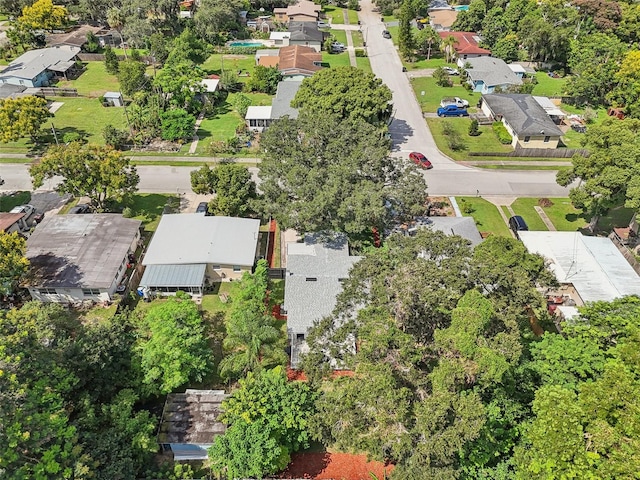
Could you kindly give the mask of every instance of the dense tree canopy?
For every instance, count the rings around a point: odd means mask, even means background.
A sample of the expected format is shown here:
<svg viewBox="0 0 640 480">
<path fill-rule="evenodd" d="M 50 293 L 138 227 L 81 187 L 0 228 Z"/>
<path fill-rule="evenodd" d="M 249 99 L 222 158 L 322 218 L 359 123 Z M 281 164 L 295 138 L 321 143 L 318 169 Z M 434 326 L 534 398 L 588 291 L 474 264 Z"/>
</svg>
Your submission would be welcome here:
<svg viewBox="0 0 640 480">
<path fill-rule="evenodd" d="M 26 6 L 22 9 L 22 16 L 18 17 L 18 22 L 33 30 L 39 29 L 51 31 L 52 30 L 62 28 L 68 20 L 68 13 L 65 7 L 53 4 L 52 0 L 36 0 L 32 5 Z"/>
<path fill-rule="evenodd" d="M 20 280 L 28 270 L 29 262 L 25 257 L 26 251 L 26 241 L 17 232 L 11 233 L 0 232 L 0 294 L 4 295 L 8 295 L 12 293 Z"/>
<path fill-rule="evenodd" d="M 283 368 L 278 367 L 272 370 L 267 370 L 255 375 L 250 373 L 240 383 L 239 389 L 223 403 L 223 420 L 231 425 L 224 434 L 215 438 L 214 444 L 209 451 L 211 467 L 218 474 L 224 473 L 227 478 L 260 478 L 283 469 L 289 462 L 291 453 L 309 446 L 310 439 L 309 420 L 314 411 L 315 394 L 306 383 L 296 381 L 288 382 Z"/>
<path fill-rule="evenodd" d="M 136 191 L 139 180 L 135 167 L 131 166 L 129 159 L 120 152 L 110 147 L 94 145 L 84 145 L 78 142 L 74 142 L 66 146 L 52 146 L 38 163 L 29 168 L 34 188 L 38 188 L 43 184 L 44 180 L 59 176 L 64 178 L 55 188 L 58 193 L 68 193 L 78 197 L 83 196 L 89 197 L 93 205 L 100 211 L 104 210 L 111 201 L 119 201 Z"/>
<path fill-rule="evenodd" d="M 576 155 L 572 158 L 572 168 L 558 173 L 557 180 L 560 185 L 569 185 L 576 180 L 580 180 L 579 184 L 572 188 L 569 195 L 574 206 L 581 209 L 592 218 L 593 227 L 599 216 L 607 212 L 610 208 L 624 204 L 635 209 L 640 209 L 640 142 L 638 134 L 640 130 L 640 120 L 628 119 L 621 121 L 609 118 L 599 125 L 591 126 L 587 132 L 583 143 L 590 151 L 590 156 Z"/>
<path fill-rule="evenodd" d="M 191 180 L 192 190 L 198 194 L 217 194 L 209 203 L 209 211 L 215 215 L 230 216 L 246 216 L 252 212 L 252 203 L 256 196 L 256 186 L 247 167 L 229 162 L 217 164 L 212 170 L 207 164 L 197 170 L 191 172 Z"/>
<path fill-rule="evenodd" d="M 424 180 L 415 168 L 389 156 L 389 142 L 378 128 L 358 119 L 339 120 L 327 114 L 308 113 L 305 109 L 296 120 L 285 118 L 276 122 L 262 135 L 261 146 L 266 150 L 259 173 L 263 195 L 259 203 L 264 214 L 273 216 L 285 228 L 294 228 L 301 232 L 324 230 L 343 231 L 352 234 L 368 231 L 375 226 L 381 230 L 395 222 L 424 212 L 425 188 Z"/>
<path fill-rule="evenodd" d="M 38 136 L 41 126 L 47 118 L 53 116 L 49 111 L 47 107 L 47 101 L 43 98 L 30 95 L 14 99 L 9 98 L 0 100 L 0 142 L 4 143 L 16 141 L 23 137 L 30 137 L 34 138 Z"/>
<path fill-rule="evenodd" d="M 207 343 L 202 318 L 197 306 L 192 300 L 176 296 L 150 308 L 143 320 L 144 335 L 139 344 L 144 383 L 148 385 L 149 391 L 166 394 L 192 381 L 201 381 L 211 368 L 212 355 Z"/>
<path fill-rule="evenodd" d="M 370 123 L 377 124 L 386 122 L 389 118 L 392 110 L 391 106 L 392 94 L 388 87 L 378 78 L 355 67 L 346 66 L 328 69 L 322 69 L 312 76 L 304 80 L 291 105 L 296 108 L 300 108 L 311 115 L 323 116 L 329 114 L 342 119 L 362 119 Z"/>
</svg>

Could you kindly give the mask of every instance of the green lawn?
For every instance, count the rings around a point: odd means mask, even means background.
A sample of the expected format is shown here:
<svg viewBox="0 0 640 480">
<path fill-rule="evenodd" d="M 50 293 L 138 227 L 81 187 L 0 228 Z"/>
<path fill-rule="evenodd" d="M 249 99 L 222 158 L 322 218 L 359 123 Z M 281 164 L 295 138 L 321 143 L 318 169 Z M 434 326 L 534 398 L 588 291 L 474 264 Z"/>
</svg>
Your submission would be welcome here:
<svg viewBox="0 0 640 480">
<path fill-rule="evenodd" d="M 220 74 L 223 68 L 238 72 L 239 70 L 253 72 L 256 64 L 254 55 L 232 55 L 212 54 L 200 67 L 209 74 Z M 240 80 L 242 80 L 247 77 L 240 77 Z"/>
<path fill-rule="evenodd" d="M 13 193 L 9 195 L 0 195 L 0 212 L 8 212 L 16 206 L 25 204 L 29 202 L 31 198 L 31 193 L 26 191 L 19 191 Z"/>
<path fill-rule="evenodd" d="M 398 40 L 399 26 L 386 26 L 385 29 L 389 31 L 392 38 L 388 41 L 392 41 L 397 47 L 398 43 Z"/>
<path fill-rule="evenodd" d="M 463 216 L 470 216 L 474 218 L 477 227 L 480 232 L 490 232 L 497 235 L 509 237 L 511 236 L 508 228 L 501 216 L 495 205 L 479 197 L 456 197 L 459 206 L 462 210 L 465 203 L 471 206 L 473 211 L 469 214 L 463 212 Z"/>
<path fill-rule="evenodd" d="M 332 54 L 323 50 L 322 55 L 322 60 L 323 64 L 328 64 L 329 68 L 334 68 L 340 66 L 350 66 L 350 61 L 348 53 L 346 51 L 338 54 Z"/>
<path fill-rule="evenodd" d="M 327 19 L 331 19 L 331 23 L 336 24 L 344 24 L 343 9 L 339 7 L 327 5 L 323 7 L 322 13 L 326 14 Z"/>
<path fill-rule="evenodd" d="M 548 228 L 534 208 L 534 207 L 538 205 L 538 198 L 526 198 L 518 198 L 511 206 L 516 215 L 522 216 L 527 224 L 530 230 L 537 231 L 546 231 Z"/>
<path fill-rule="evenodd" d="M 233 296 L 237 294 L 241 282 L 221 282 L 213 285 L 213 292 L 203 296 L 201 307 L 202 309 L 210 314 L 214 314 L 218 312 L 222 312 L 226 314 L 230 308 Z M 222 295 L 227 295 L 227 301 L 223 302 L 220 297 Z"/>
<path fill-rule="evenodd" d="M 460 78 L 452 77 L 454 84 L 452 87 L 442 87 L 436 84 L 435 78 L 430 77 L 421 77 L 411 79 L 412 86 L 423 112 L 428 112 L 435 113 L 440 105 L 442 98 L 447 97 L 458 97 L 468 100 L 472 111 L 480 98 L 481 94 L 476 92 L 470 92 L 460 84 Z M 420 94 L 425 91 L 425 95 Z"/>
<path fill-rule="evenodd" d="M 357 48 L 359 47 L 363 47 L 363 33 L 360 31 L 352 31 L 351 34 L 352 34 L 352 38 L 353 46 Z"/>
<path fill-rule="evenodd" d="M 475 137 L 468 136 L 468 130 L 471 120 L 467 117 L 464 118 L 451 118 L 447 119 L 435 118 L 427 118 L 426 120 L 434 138 L 439 150 L 455 160 L 475 160 L 476 158 L 468 155 L 468 152 L 509 152 L 513 149 L 508 145 L 502 145 L 498 140 L 491 127 L 492 126 L 479 126 L 481 134 Z M 443 125 L 445 121 L 458 133 L 467 146 L 467 150 L 458 151 L 454 151 L 450 149 L 447 143 L 447 137 L 443 132 Z"/>
<path fill-rule="evenodd" d="M 370 62 L 368 57 L 356 57 L 356 59 L 357 67 L 367 72 L 372 73 Z"/>
<path fill-rule="evenodd" d="M 329 33 L 334 37 L 336 41 L 345 45 L 346 47 L 347 43 L 347 39 L 346 32 L 342 30 L 330 30 Z"/>
<path fill-rule="evenodd" d="M 348 18 L 350 24 L 357 24 L 358 22 L 358 15 L 357 11 L 353 10 L 347 10 Z"/>
<path fill-rule="evenodd" d="M 431 56 L 429 60 L 426 60 L 426 58 L 420 57 L 414 62 L 408 62 L 403 60 L 403 65 L 409 70 L 427 69 L 440 67 L 443 66 L 449 66 L 453 68 L 458 68 L 456 64 L 453 63 L 449 64 L 446 62 L 445 58 L 440 55 L 437 49 L 434 49 Z M 454 80 L 457 84 L 460 80 Z"/>
<path fill-rule="evenodd" d="M 543 209 L 558 231 L 576 231 L 585 227 L 588 221 L 582 212 L 574 207 L 573 206 L 568 198 L 550 198 L 553 204 L 551 207 L 543 207 Z"/>
<path fill-rule="evenodd" d="M 119 91 L 119 83 L 117 77 L 106 72 L 104 62 L 87 62 L 84 70 L 76 80 L 65 81 L 61 81 L 55 86 L 62 88 L 76 88 L 80 95 L 96 98 L 108 91 Z"/>
<path fill-rule="evenodd" d="M 81 98 L 64 97 L 62 98 L 53 98 L 54 101 L 63 102 L 63 106 L 58 110 L 52 118 L 43 125 L 42 130 L 46 132 L 46 136 L 50 143 L 54 142 L 53 136 L 51 132 L 51 123 L 53 123 L 57 132 L 60 142 L 66 132 L 77 132 L 84 136 L 89 143 L 104 144 L 102 133 L 105 126 L 109 124 L 121 129 L 126 128 L 126 120 L 124 108 L 118 107 L 103 107 L 96 98 Z"/>
<path fill-rule="evenodd" d="M 550 78 L 546 72 L 536 72 L 536 79 L 538 83 L 535 86 L 531 95 L 544 96 L 564 96 L 567 78 Z"/>
<path fill-rule="evenodd" d="M 225 102 L 217 107 L 215 114 L 207 117 L 203 120 L 197 133 L 200 140 L 197 148 L 196 153 L 201 154 L 206 154 L 209 144 L 213 141 L 224 141 L 235 136 L 236 132 L 236 128 L 245 122 L 237 112 L 233 106 L 234 98 L 239 93 L 233 93 L 228 96 Z M 241 93 L 252 100 L 251 106 L 266 106 L 271 105 L 272 100 L 272 96 L 260 93 Z"/>
<path fill-rule="evenodd" d="M 178 200 L 177 196 L 170 194 L 134 194 L 129 204 L 133 211 L 135 219 L 142 221 L 145 232 L 154 232 L 157 228 L 158 224 L 166 206 L 171 210 L 177 210 L 178 204 Z"/>
</svg>

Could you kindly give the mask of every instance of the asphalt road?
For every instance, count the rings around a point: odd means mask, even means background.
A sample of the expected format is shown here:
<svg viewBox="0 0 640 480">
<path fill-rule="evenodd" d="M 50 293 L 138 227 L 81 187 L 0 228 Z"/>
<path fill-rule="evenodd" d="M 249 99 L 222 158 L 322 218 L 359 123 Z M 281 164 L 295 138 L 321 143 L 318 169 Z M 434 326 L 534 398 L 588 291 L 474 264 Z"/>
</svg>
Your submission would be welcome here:
<svg viewBox="0 0 640 480">
<path fill-rule="evenodd" d="M 425 172 L 429 193 L 436 195 L 474 195 L 478 192 L 482 195 L 536 196 L 568 196 L 568 189 L 555 184 L 555 171 L 509 171 L 485 170 L 465 166 L 451 160 L 439 151 L 423 116 L 410 84 L 407 74 L 402 71 L 402 64 L 392 40 L 383 38 L 381 33 L 385 28 L 379 13 L 374 13 L 371 0 L 361 0 L 359 16 L 364 34 L 372 70 L 393 91 L 394 119 L 390 126 L 391 137 L 394 143 L 394 153 L 406 158 L 411 151 L 418 151 L 424 153 L 434 165 L 433 169 Z"/>
</svg>

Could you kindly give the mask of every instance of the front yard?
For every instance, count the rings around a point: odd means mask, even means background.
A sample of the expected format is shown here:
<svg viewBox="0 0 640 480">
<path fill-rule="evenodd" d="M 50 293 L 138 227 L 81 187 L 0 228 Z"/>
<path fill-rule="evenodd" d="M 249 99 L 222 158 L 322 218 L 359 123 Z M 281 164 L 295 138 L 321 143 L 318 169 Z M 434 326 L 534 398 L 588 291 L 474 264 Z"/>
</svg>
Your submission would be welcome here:
<svg viewBox="0 0 640 480">
<path fill-rule="evenodd" d="M 477 104 L 481 96 L 480 93 L 469 91 L 461 85 L 459 77 L 451 77 L 454 83 L 453 87 L 442 87 L 436 84 L 436 80 L 432 77 L 420 77 L 411 79 L 411 83 L 416 96 L 423 112 L 435 113 L 440 105 L 441 100 L 446 97 L 458 97 L 468 100 L 472 112 Z"/>
<path fill-rule="evenodd" d="M 511 236 L 507 226 L 495 205 L 480 197 L 455 197 L 464 216 L 470 216 L 474 218 L 478 230 L 482 233 L 490 233 L 501 236 Z"/>
</svg>

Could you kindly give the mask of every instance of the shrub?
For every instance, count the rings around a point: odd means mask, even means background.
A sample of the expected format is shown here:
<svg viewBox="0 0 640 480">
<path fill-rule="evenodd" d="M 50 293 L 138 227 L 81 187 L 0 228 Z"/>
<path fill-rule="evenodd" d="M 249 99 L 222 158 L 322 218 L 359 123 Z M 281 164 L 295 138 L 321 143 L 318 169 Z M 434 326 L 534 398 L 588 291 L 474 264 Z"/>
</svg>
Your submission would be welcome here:
<svg viewBox="0 0 640 480">
<path fill-rule="evenodd" d="M 459 203 L 460 209 L 462 212 L 468 215 L 472 214 L 475 210 L 472 205 L 472 204 L 468 203 L 465 199 L 460 199 Z"/>
<path fill-rule="evenodd" d="M 451 122 L 447 121 L 443 121 L 442 124 L 442 133 L 445 135 L 450 135 L 455 132 L 455 130 L 452 125 Z"/>
<path fill-rule="evenodd" d="M 113 75 L 118 74 L 119 70 L 119 61 L 116 53 L 112 50 L 110 46 L 106 46 L 104 53 L 105 58 L 104 62 L 105 66 L 107 72 Z"/>
<path fill-rule="evenodd" d="M 360 8 L 358 0 L 348 0 L 347 7 L 348 9 L 352 10 L 356 10 L 356 11 L 360 10 Z"/>
<path fill-rule="evenodd" d="M 248 108 L 251 104 L 251 99 L 245 95 L 241 94 L 237 94 L 233 101 L 233 105 L 240 116 L 244 119 L 247 113 Z"/>
<path fill-rule="evenodd" d="M 584 120 L 586 124 L 592 124 L 595 120 L 597 117 L 597 111 L 590 107 L 586 107 L 582 115 Z"/>
<path fill-rule="evenodd" d="M 547 208 L 553 206 L 553 202 L 550 199 L 546 198 L 541 198 L 538 200 L 538 204 L 540 207 Z"/>
<path fill-rule="evenodd" d="M 447 74 L 442 67 L 439 67 L 434 70 L 433 77 L 435 80 L 437 85 L 443 87 L 452 87 L 453 83 Z"/>
<path fill-rule="evenodd" d="M 122 216 L 125 218 L 131 218 L 135 216 L 135 212 L 133 211 L 131 207 L 125 207 L 122 212 Z"/>
<path fill-rule="evenodd" d="M 501 144 L 511 144 L 512 140 L 511 136 L 505 127 L 501 122 L 495 122 L 492 124 L 492 128 L 498 139 Z"/>
<path fill-rule="evenodd" d="M 475 119 L 473 119 L 470 124 L 469 126 L 468 133 L 469 136 L 479 136 L 480 134 L 478 121 Z"/>
<path fill-rule="evenodd" d="M 366 51 L 362 48 L 359 48 L 355 49 L 355 56 L 358 57 L 367 57 L 367 55 Z"/>
<path fill-rule="evenodd" d="M 183 141 L 191 139 L 194 135 L 196 118 L 183 109 L 174 109 L 161 113 L 161 135 L 163 139 L 171 141 Z"/>
<path fill-rule="evenodd" d="M 106 125 L 103 130 L 102 134 L 106 144 L 114 148 L 119 149 L 125 145 L 129 137 L 128 132 L 118 129 L 111 125 Z"/>
<path fill-rule="evenodd" d="M 447 137 L 447 143 L 450 149 L 454 151 L 458 151 L 465 150 L 468 146 L 457 132 Z"/>
</svg>

